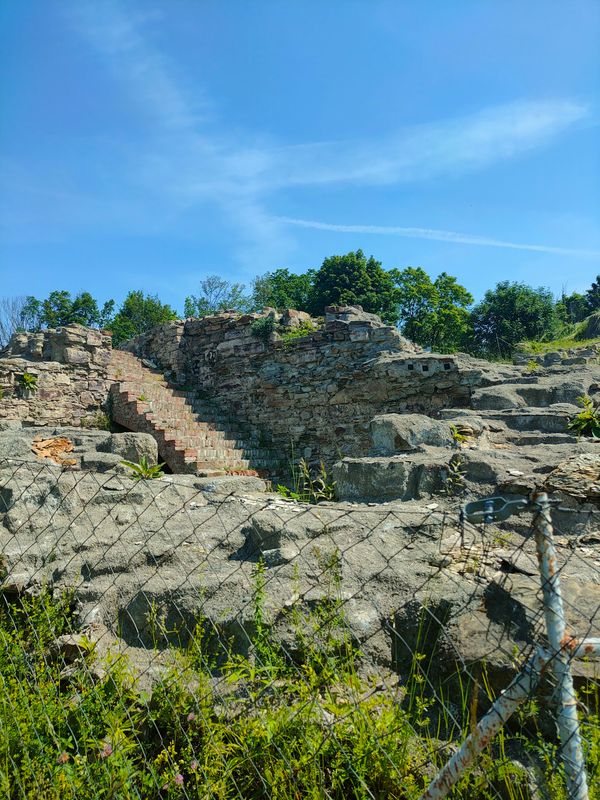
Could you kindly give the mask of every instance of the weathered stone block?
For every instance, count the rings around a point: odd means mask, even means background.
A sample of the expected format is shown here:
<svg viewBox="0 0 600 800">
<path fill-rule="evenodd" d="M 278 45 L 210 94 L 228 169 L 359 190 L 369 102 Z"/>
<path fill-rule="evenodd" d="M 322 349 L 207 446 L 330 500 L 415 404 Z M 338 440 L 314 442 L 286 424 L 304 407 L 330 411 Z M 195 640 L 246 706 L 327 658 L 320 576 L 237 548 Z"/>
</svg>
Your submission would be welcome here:
<svg viewBox="0 0 600 800">
<path fill-rule="evenodd" d="M 370 428 L 372 442 L 374 451 L 381 454 L 392 454 L 403 451 L 419 450 L 423 444 L 438 447 L 450 447 L 453 443 L 450 427 L 447 423 L 441 422 L 419 414 L 387 414 L 377 416 L 371 421 Z"/>
<path fill-rule="evenodd" d="M 62 359 L 65 364 L 86 365 L 90 363 L 91 359 L 91 354 L 87 351 L 82 349 L 71 347 L 65 347 L 63 353 Z"/>
</svg>

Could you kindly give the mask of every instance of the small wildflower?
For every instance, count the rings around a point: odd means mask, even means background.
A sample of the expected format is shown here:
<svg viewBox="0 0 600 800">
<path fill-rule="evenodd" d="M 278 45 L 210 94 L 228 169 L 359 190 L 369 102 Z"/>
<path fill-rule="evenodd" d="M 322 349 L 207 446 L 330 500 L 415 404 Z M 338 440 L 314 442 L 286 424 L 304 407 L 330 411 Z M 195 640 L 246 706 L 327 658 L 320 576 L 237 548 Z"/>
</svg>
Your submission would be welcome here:
<svg viewBox="0 0 600 800">
<path fill-rule="evenodd" d="M 99 757 L 103 759 L 107 758 L 108 757 L 113 754 L 113 749 L 110 743 L 106 742 L 108 743 L 105 743 L 102 749 L 99 753 Z"/>
<path fill-rule="evenodd" d="M 175 775 L 174 779 L 174 783 L 179 786 L 183 785 L 184 779 L 183 775 L 179 773 Z"/>
<path fill-rule="evenodd" d="M 196 771 L 198 768 L 198 763 L 196 759 L 193 759 L 190 763 L 190 770 L 192 771 Z"/>
<path fill-rule="evenodd" d="M 64 764 L 68 762 L 69 760 L 69 754 L 64 751 L 63 750 L 57 758 L 57 762 L 60 764 Z"/>
<path fill-rule="evenodd" d="M 187 717 L 187 721 L 190 722 L 191 722 L 195 721 L 196 717 L 196 715 L 194 712 L 190 712 Z"/>
</svg>

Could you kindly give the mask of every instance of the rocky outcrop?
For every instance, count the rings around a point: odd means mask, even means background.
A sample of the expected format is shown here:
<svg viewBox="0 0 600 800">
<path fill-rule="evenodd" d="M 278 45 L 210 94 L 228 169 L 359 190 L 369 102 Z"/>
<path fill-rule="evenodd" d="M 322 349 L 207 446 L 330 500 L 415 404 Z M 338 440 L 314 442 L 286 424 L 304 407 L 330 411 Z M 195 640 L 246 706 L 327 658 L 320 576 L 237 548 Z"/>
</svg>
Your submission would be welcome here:
<svg viewBox="0 0 600 800">
<path fill-rule="evenodd" d="M 499 382 L 516 371 L 507 365 L 494 366 L 467 357 L 426 353 L 402 337 L 397 330 L 356 306 L 328 308 L 323 320 L 300 318 L 296 312 L 239 315 L 228 313 L 161 326 L 124 345 L 140 358 L 150 359 L 191 389 L 200 391 L 226 415 L 251 428 L 266 446 L 286 459 L 304 457 L 317 463 L 320 458 L 330 465 L 342 455 L 365 455 L 370 449 L 369 424 L 376 414 L 414 412 L 434 414 L 446 406 L 468 406 L 472 388 Z M 258 337 L 256 324 L 270 316 L 274 319 L 274 331 Z"/>
<path fill-rule="evenodd" d="M 81 472 L 1 460 L 0 465 L 0 542 L 5 574 L 2 589 L 7 595 L 46 584 L 75 592 L 82 626 L 100 625 L 135 651 L 184 644 L 200 619 L 214 632 L 217 645 L 246 653 L 254 631 L 257 561 L 264 562 L 264 613 L 274 635 L 291 654 L 300 647 L 292 619 L 332 601 L 369 664 L 408 673 L 416 649 L 426 654 L 433 674 L 452 674 L 456 662 L 470 664 L 485 660 L 492 675 L 504 682 L 514 668 L 513 649 L 524 651 L 536 641 L 539 616 L 539 581 L 532 542 L 506 526 L 462 529 L 457 512 L 410 502 L 367 507 L 349 504 L 302 505 L 259 492 L 265 486 L 255 478 L 202 479 L 180 475 L 136 483 L 124 476 Z M 600 604 L 600 588 L 597 581 L 600 558 L 597 550 L 583 559 L 558 543 L 564 596 L 569 598 L 569 625 L 575 630 L 598 636 L 596 611 Z"/>
<path fill-rule="evenodd" d="M 18 420 L 30 425 L 70 425 L 93 424 L 98 414 L 105 411 L 109 385 L 107 371 L 111 350 L 111 336 L 76 324 L 64 327 L 39 333 L 19 333 L 14 335 L 8 345 L 0 354 L 0 419 Z M 27 388 L 23 380 L 25 374 L 33 376 L 34 388 Z"/>
<path fill-rule="evenodd" d="M 123 459 L 137 463 L 144 457 L 150 466 L 156 464 L 158 456 L 157 445 L 153 437 L 145 433 L 115 433 L 62 426 L 42 428 L 36 427 L 22 427 L 15 424 L 6 430 L 0 432 L 0 459 L 12 462 L 16 468 L 20 462 L 34 462 L 41 465 L 53 462 L 72 468 L 103 472 L 114 469 L 122 473 L 127 471 L 122 465 Z"/>
</svg>

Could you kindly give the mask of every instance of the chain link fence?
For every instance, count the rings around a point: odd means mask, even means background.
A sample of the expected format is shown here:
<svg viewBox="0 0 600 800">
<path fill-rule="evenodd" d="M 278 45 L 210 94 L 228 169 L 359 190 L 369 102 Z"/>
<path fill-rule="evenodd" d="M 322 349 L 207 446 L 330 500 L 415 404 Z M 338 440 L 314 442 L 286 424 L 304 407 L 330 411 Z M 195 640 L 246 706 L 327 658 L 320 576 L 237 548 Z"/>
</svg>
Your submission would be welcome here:
<svg viewBox="0 0 600 800">
<path fill-rule="evenodd" d="M 550 507 L 556 557 L 554 574 L 561 582 L 566 631 L 558 650 L 548 634 L 548 579 L 540 577 L 534 527 L 540 524 L 540 505 L 524 505 L 519 515 L 495 520 L 490 506 L 480 517 L 466 516 L 457 500 L 366 505 L 341 503 L 299 504 L 260 491 L 260 480 L 239 477 L 208 479 L 177 475 L 137 481 L 125 474 L 82 472 L 47 464 L 0 459 L 0 544 L 2 580 L 0 615 L 0 794 L 8 798 L 404 798 L 584 798 L 584 781 L 568 781 L 556 725 L 565 685 L 557 660 L 573 674 L 581 751 L 590 798 L 600 798 L 600 662 L 592 650 L 582 653 L 579 640 L 600 637 L 600 511 L 592 507 Z M 512 681 L 522 693 L 509 715 L 501 715 Z M 454 758 L 451 782 L 443 767 Z"/>
</svg>

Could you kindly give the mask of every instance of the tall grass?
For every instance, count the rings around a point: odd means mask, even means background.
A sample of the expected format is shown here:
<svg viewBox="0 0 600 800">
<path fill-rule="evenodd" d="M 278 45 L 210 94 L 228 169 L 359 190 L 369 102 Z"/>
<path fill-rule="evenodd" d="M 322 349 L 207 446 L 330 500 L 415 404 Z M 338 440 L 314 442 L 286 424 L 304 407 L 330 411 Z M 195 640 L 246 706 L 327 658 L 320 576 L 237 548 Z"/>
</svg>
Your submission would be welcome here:
<svg viewBox="0 0 600 800">
<path fill-rule="evenodd" d="M 115 651 L 98 658 L 91 643 L 82 642 L 81 657 L 70 663 L 55 648 L 56 637 L 77 631 L 71 596 L 53 597 L 48 590 L 13 602 L 3 601 L 0 608 L 0 797 L 73 800 L 153 798 L 272 798 L 276 800 L 372 798 L 415 800 L 449 755 L 448 736 L 459 741 L 476 721 L 478 688 L 460 678 L 451 691 L 433 687 L 427 659 L 418 653 L 404 683 L 384 682 L 361 667 L 361 655 L 349 634 L 340 597 L 339 570 L 333 555 L 326 568 L 327 595 L 310 609 L 293 605 L 288 614 L 294 642 L 285 648 L 275 642 L 265 611 L 265 570 L 260 563 L 256 569 L 250 654 L 237 655 L 207 622 L 201 618 L 185 646 L 173 647 L 150 698 L 137 691 L 134 667 Z M 501 797 L 517 800 L 530 798 L 528 775 L 506 753 L 529 753 L 547 774 L 546 789 L 551 800 L 564 798 L 554 745 L 530 730 L 532 716 L 524 711 L 511 735 L 504 733 L 481 757 L 478 767 L 462 779 L 453 796 L 478 800 Z M 598 695 L 585 697 L 590 710 L 585 729 L 589 770 L 598 770 L 600 763 Z M 165 634 L 158 614 L 152 616 L 158 638 Z"/>
</svg>

